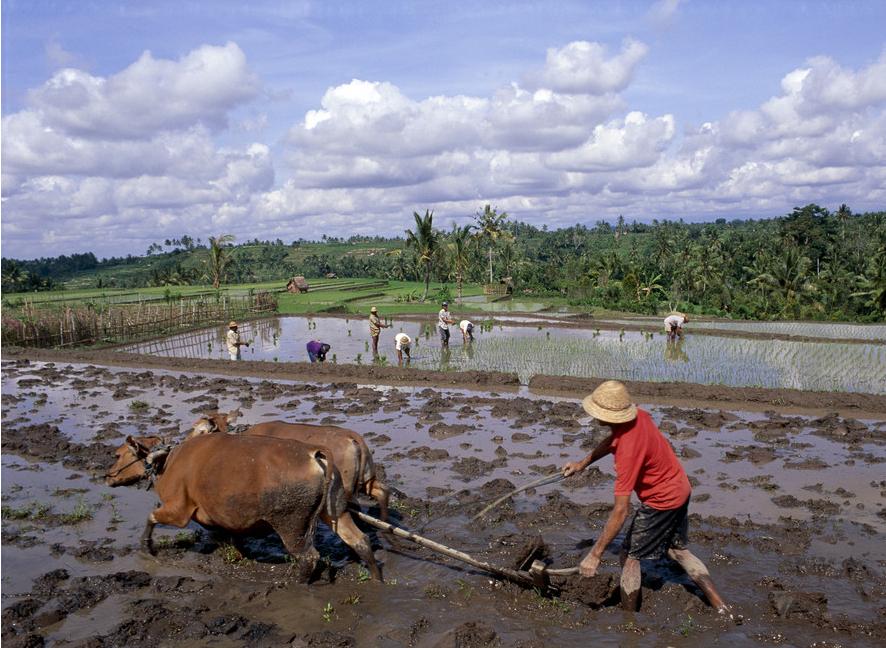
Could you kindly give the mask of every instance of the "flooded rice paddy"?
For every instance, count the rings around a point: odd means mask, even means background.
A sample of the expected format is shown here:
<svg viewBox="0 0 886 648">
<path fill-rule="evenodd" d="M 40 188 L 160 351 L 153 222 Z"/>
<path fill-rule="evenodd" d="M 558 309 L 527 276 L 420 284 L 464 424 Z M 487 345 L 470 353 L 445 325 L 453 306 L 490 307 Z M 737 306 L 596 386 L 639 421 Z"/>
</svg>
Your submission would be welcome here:
<svg viewBox="0 0 886 648">
<path fill-rule="evenodd" d="M 396 495 L 392 517 L 404 526 L 507 567 L 530 539 L 541 535 L 552 567 L 573 566 L 601 531 L 612 501 L 613 466 L 610 459 L 565 482 L 521 495 L 477 525 L 467 521 L 488 500 L 586 454 L 604 432 L 578 423 L 583 414 L 576 400 L 431 388 L 381 388 L 284 382 L 20 361 L 3 363 L 3 640 L 9 645 L 116 646 L 122 645 L 225 646 L 508 646 L 597 645 L 840 645 L 877 646 L 886 639 L 882 608 L 886 595 L 884 421 L 850 419 L 825 413 L 803 416 L 646 405 L 673 445 L 693 482 L 689 540 L 745 623 L 737 626 L 713 614 L 681 571 L 667 562 L 644 565 L 643 610 L 631 616 L 613 605 L 619 537 L 605 557 L 601 575 L 582 584 L 564 583 L 559 597 L 548 598 L 451 563 L 424 550 L 371 534 L 387 583 L 370 582 L 341 544 L 321 528 L 316 539 L 330 566 L 313 586 L 293 583 L 276 537 L 251 540 L 245 556 L 235 552 L 228 538 L 198 527 L 158 530 L 158 557 L 140 554 L 137 541 L 156 496 L 140 487 L 107 488 L 100 477 L 113 461 L 113 449 L 128 434 L 164 434 L 175 441 L 201 411 L 242 409 L 241 424 L 276 419 L 346 425 L 364 434 Z"/>
<path fill-rule="evenodd" d="M 692 319 L 687 328 L 734 331 L 740 331 L 757 334 L 781 334 L 801 337 L 828 338 L 836 340 L 867 340 L 883 342 L 886 338 L 886 324 L 857 324 L 837 322 L 748 321 L 734 320 L 718 320 L 708 321 Z M 606 321 L 618 324 L 639 324 L 662 325 L 663 317 L 637 317 L 622 319 L 607 319 Z"/>
<path fill-rule="evenodd" d="M 596 376 L 643 381 L 671 381 L 740 387 L 757 387 L 886 394 L 886 344 L 874 343 L 807 342 L 688 334 L 684 340 L 669 344 L 664 333 L 587 328 L 561 328 L 546 326 L 552 322 L 540 319 L 535 327 L 525 325 L 528 318 L 523 318 L 520 325 L 503 323 L 475 327 L 475 342 L 463 345 L 460 332 L 454 328 L 449 350 L 442 349 L 433 324 L 410 321 L 394 321 L 392 328 L 381 332 L 379 363 L 396 363 L 393 338 L 397 332 L 404 332 L 414 339 L 411 366 L 422 369 L 515 372 L 524 384 L 537 374 L 587 377 Z M 241 334 L 252 346 L 243 349 L 243 359 L 285 362 L 308 361 L 305 344 L 314 338 L 332 345 L 328 362 L 367 364 L 373 363 L 365 320 L 330 317 L 282 317 L 243 324 Z M 122 350 L 154 355 L 191 358 L 228 358 L 224 343 L 225 327 L 217 327 L 132 346 Z"/>
</svg>

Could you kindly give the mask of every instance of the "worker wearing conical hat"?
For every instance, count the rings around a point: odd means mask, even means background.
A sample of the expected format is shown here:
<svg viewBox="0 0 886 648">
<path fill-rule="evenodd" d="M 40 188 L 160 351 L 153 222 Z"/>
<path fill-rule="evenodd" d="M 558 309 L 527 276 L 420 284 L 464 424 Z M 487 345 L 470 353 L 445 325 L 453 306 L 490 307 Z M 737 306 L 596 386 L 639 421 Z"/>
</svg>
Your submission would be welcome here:
<svg viewBox="0 0 886 648">
<path fill-rule="evenodd" d="M 568 463 L 562 468 L 565 477 L 579 472 L 608 454 L 614 454 L 616 474 L 614 507 L 599 538 L 580 564 L 580 573 L 587 578 L 595 575 L 605 549 L 620 531 L 628 515 L 631 493 L 636 492 L 641 504 L 631 520 L 622 549 L 621 599 L 623 607 L 632 610 L 638 609 L 641 589 L 640 559 L 661 559 L 666 555 L 680 564 L 691 578 L 702 590 L 710 603 L 722 614 L 731 614 L 730 610 L 716 590 L 705 565 L 687 549 L 688 511 L 691 488 L 688 478 L 673 450 L 648 413 L 634 405 L 624 384 L 612 380 L 601 383 L 582 403 L 585 411 L 610 430 L 610 434 L 582 461 Z"/>
<path fill-rule="evenodd" d="M 412 341 L 410 337 L 402 332 L 395 335 L 395 348 L 398 360 L 398 366 L 402 366 L 403 362 L 403 356 L 406 356 L 407 365 L 410 363 L 411 357 L 410 353 Z"/>
</svg>

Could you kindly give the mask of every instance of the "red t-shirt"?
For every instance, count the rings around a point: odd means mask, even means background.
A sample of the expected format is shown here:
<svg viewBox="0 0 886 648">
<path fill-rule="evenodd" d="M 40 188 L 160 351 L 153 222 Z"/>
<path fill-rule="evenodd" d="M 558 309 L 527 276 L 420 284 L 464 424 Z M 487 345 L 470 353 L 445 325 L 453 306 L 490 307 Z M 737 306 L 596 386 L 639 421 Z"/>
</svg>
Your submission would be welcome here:
<svg viewBox="0 0 886 648">
<path fill-rule="evenodd" d="M 666 510 L 678 508 L 685 503 L 691 492 L 691 487 L 687 476 L 675 453 L 650 416 L 646 411 L 638 409 L 637 419 L 615 432 L 612 444 L 616 471 L 615 495 L 629 495 L 634 490 L 641 502 L 655 509 Z"/>
</svg>

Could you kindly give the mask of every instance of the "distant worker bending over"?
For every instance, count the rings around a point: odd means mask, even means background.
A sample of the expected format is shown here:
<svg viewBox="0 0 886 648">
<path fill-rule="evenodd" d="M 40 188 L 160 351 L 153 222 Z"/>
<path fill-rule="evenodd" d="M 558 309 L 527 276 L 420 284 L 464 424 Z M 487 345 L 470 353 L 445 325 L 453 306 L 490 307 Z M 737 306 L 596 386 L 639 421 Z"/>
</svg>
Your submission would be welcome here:
<svg viewBox="0 0 886 648">
<path fill-rule="evenodd" d="M 311 362 L 325 362 L 327 354 L 331 348 L 330 344 L 323 343 L 317 340 L 311 340 L 306 344 L 307 351 Z"/>
<path fill-rule="evenodd" d="M 398 362 L 398 366 L 402 366 L 403 362 L 403 356 L 405 353 L 407 364 L 408 365 L 411 359 L 410 352 L 412 340 L 407 334 L 400 332 L 395 337 L 395 347 L 397 354 Z"/>
<path fill-rule="evenodd" d="M 473 342 L 474 340 L 473 334 L 474 324 L 467 320 L 463 320 L 459 323 L 459 327 L 462 333 L 463 338 L 463 342 L 467 343 L 469 341 Z"/>
<path fill-rule="evenodd" d="M 226 335 L 226 343 L 230 356 L 230 360 L 241 360 L 241 346 L 249 346 L 249 343 L 242 341 L 241 337 L 238 331 L 238 323 L 232 320 L 229 324 L 229 329 Z"/>
<path fill-rule="evenodd" d="M 664 321 L 665 330 L 667 334 L 668 341 L 675 341 L 679 335 L 680 340 L 683 338 L 683 325 L 690 320 L 684 313 L 675 312 L 666 317 Z"/>
<path fill-rule="evenodd" d="M 440 334 L 442 347 L 448 348 L 450 336 L 450 325 L 455 324 L 455 321 L 448 309 L 448 302 L 444 301 L 442 304 L 442 308 L 438 314 L 438 327 Z"/>
<path fill-rule="evenodd" d="M 378 358 L 378 346 L 380 331 L 381 329 L 390 327 L 390 325 L 384 325 L 378 315 L 378 308 L 374 306 L 370 308 L 369 324 L 369 328 L 372 344 L 372 350 L 373 358 Z"/>
</svg>

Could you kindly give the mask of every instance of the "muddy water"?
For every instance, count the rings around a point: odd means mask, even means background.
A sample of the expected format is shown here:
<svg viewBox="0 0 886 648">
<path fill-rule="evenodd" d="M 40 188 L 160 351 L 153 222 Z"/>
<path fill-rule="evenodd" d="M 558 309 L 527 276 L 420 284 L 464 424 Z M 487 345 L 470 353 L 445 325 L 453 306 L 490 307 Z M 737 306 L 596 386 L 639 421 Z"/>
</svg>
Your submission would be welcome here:
<svg viewBox="0 0 886 648">
<path fill-rule="evenodd" d="M 110 489 L 95 479 L 111 461 L 111 447 L 127 434 L 178 434 L 204 409 L 242 409 L 241 423 L 275 419 L 346 424 L 364 434 L 396 490 L 394 518 L 427 536 L 506 565 L 530 536 L 543 535 L 553 566 L 573 566 L 603 527 L 611 498 L 613 464 L 607 459 L 581 477 L 525 495 L 475 525 L 467 522 L 484 501 L 513 486 L 528 482 L 587 452 L 602 431 L 579 426 L 577 401 L 425 388 L 372 389 L 368 387 L 279 383 L 36 363 L 3 364 L 3 641 L 24 643 L 29 636 L 81 645 L 282 645 L 296 637 L 301 645 L 521 645 L 528 646 L 585 644 L 590 632 L 599 645 L 810 644 L 825 638 L 834 645 L 881 645 L 885 635 L 879 610 L 886 590 L 884 549 L 884 422 L 666 407 L 649 409 L 680 455 L 694 484 L 690 538 L 726 596 L 747 619 L 737 627 L 711 614 L 680 572 L 667 563 L 646 565 L 643 612 L 631 617 L 608 604 L 607 583 L 550 600 L 452 564 L 418 548 L 372 536 L 388 583 L 366 582 L 341 544 L 322 531 L 317 540 L 333 566 L 311 587 L 292 582 L 275 538 L 250 541 L 247 560 L 232 559 L 227 538 L 199 529 L 158 529 L 159 556 L 146 557 L 137 550 L 137 539 L 156 496 L 138 487 Z M 616 575 L 618 538 L 601 572 Z"/>
<path fill-rule="evenodd" d="M 381 364 L 396 362 L 393 339 L 395 332 L 406 332 L 414 341 L 412 367 L 441 370 L 516 372 L 525 385 L 534 375 L 607 376 L 624 380 L 685 382 L 742 387 L 751 386 L 880 394 L 886 393 L 886 344 L 848 344 L 720 337 L 715 335 L 689 336 L 675 344 L 667 342 L 663 334 L 606 329 L 545 327 L 550 322 L 539 320 L 534 326 L 498 324 L 475 327 L 475 342 L 463 345 L 459 329 L 455 328 L 449 350 L 442 349 L 432 324 L 410 321 L 392 321 L 392 329 L 383 331 L 380 343 Z M 331 344 L 329 362 L 366 364 L 372 362 L 366 321 L 332 317 L 284 317 L 245 323 L 240 334 L 252 344 L 243 350 L 242 359 L 280 362 L 307 361 L 305 343 L 314 338 Z M 127 347 L 123 351 L 153 355 L 190 358 L 229 358 L 224 342 L 225 327 L 218 327 Z"/>
</svg>

